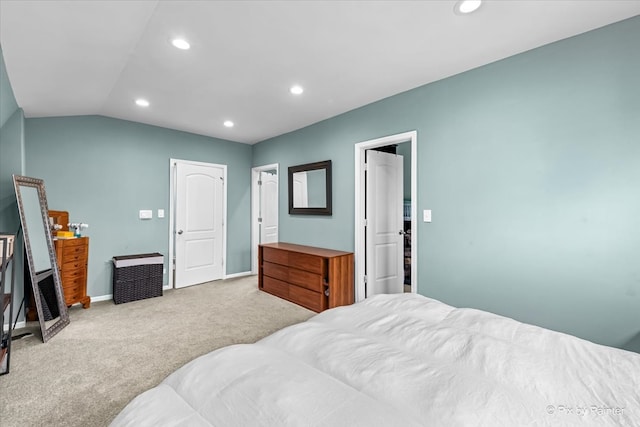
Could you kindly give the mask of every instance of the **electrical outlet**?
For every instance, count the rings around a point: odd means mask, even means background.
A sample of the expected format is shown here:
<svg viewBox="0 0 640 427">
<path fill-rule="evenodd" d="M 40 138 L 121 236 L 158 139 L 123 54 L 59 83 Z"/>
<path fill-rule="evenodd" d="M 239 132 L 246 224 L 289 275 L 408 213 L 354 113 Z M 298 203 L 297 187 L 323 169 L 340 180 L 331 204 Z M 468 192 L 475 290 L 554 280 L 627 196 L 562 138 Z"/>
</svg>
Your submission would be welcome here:
<svg viewBox="0 0 640 427">
<path fill-rule="evenodd" d="M 431 222 L 432 220 L 432 211 L 430 210 L 425 210 L 427 209 L 423 210 L 423 221 L 426 222 Z"/>
<path fill-rule="evenodd" d="M 139 219 L 151 219 L 153 218 L 153 214 L 152 210 L 140 210 L 139 213 Z"/>
</svg>

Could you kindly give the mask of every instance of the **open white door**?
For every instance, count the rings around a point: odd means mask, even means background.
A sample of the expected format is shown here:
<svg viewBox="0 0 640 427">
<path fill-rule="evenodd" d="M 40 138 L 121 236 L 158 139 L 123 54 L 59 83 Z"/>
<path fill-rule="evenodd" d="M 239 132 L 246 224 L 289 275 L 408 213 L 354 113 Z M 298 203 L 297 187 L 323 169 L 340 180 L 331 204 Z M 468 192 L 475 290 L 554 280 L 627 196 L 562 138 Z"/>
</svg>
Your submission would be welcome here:
<svg viewBox="0 0 640 427">
<path fill-rule="evenodd" d="M 223 278 L 225 204 L 224 185 L 227 166 L 190 162 L 176 161 L 175 194 L 175 287 L 179 288 Z"/>
<path fill-rule="evenodd" d="M 259 243 L 272 243 L 278 241 L 278 180 L 277 171 L 273 170 L 269 171 L 260 171 L 260 181 L 259 190 L 260 204 L 259 217 L 260 239 Z"/>
<path fill-rule="evenodd" d="M 278 217 L 279 213 L 279 164 L 270 164 L 252 168 L 251 189 L 252 208 L 251 219 L 251 242 L 252 268 L 251 273 L 258 274 L 258 244 L 265 243 L 277 242 L 279 237 Z"/>
<path fill-rule="evenodd" d="M 403 157 L 398 155 L 371 150 L 366 150 L 366 157 L 366 296 L 383 293 L 400 293 L 404 292 L 403 235 Z"/>
</svg>

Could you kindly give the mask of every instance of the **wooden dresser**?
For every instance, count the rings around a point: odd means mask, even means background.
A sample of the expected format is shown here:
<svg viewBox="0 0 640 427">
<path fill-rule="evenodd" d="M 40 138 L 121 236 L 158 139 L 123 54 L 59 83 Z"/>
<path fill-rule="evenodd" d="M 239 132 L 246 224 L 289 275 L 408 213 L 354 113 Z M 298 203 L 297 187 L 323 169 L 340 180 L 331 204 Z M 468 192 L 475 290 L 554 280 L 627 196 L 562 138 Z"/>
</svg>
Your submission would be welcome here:
<svg viewBox="0 0 640 427">
<path fill-rule="evenodd" d="M 90 298 L 87 294 L 87 281 L 89 242 L 89 237 L 81 237 L 69 239 L 56 239 L 54 242 L 58 264 L 66 305 L 69 306 L 77 303 L 81 303 L 84 309 L 89 308 L 90 304 Z"/>
<path fill-rule="evenodd" d="M 259 289 L 290 301 L 317 312 L 338 306 L 352 304 L 354 300 L 354 262 L 353 253 L 280 242 L 260 245 L 258 252 L 259 260 L 258 283 Z"/>
<path fill-rule="evenodd" d="M 54 240 L 56 255 L 65 298 L 66 305 L 69 306 L 80 302 L 85 309 L 90 307 L 90 298 L 87 294 L 87 280 L 89 245 L 89 237 L 78 237 L 80 238 L 61 239 L 59 238 Z M 63 211 L 49 210 L 49 216 L 55 224 L 60 224 L 62 231 L 68 231 L 69 215 L 67 211 Z"/>
</svg>

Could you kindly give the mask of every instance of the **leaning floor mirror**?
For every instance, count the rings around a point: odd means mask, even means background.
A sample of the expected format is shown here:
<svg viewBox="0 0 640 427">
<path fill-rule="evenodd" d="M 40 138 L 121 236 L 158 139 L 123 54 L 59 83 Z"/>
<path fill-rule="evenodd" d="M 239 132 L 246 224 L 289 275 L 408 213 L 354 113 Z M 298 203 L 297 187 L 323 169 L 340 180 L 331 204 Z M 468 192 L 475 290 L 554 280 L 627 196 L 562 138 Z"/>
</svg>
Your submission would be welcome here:
<svg viewBox="0 0 640 427">
<path fill-rule="evenodd" d="M 40 179 L 14 175 L 13 178 L 20 218 L 23 231 L 26 263 L 28 264 L 28 275 L 25 273 L 25 286 L 30 280 L 32 293 L 42 334 L 42 341 L 46 342 L 69 324 L 69 319 L 61 282 L 49 220 L 49 216 L 44 181 Z"/>
</svg>

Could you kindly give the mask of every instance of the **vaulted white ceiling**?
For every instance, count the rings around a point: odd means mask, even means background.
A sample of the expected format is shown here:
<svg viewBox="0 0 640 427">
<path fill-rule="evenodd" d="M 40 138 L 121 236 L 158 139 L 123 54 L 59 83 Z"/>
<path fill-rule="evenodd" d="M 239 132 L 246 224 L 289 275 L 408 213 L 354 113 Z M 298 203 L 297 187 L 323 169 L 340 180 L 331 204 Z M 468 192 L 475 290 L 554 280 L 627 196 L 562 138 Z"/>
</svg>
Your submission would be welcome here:
<svg viewBox="0 0 640 427">
<path fill-rule="evenodd" d="M 455 1 L 136 1 L 26 1 L 0 0 L 0 40 L 8 73 L 18 104 L 28 117 L 83 115 L 96 114 L 186 131 L 250 144 L 285 133 L 393 95 L 521 52 L 640 14 L 640 0 L 548 0 L 486 0 L 478 11 L 467 16 L 453 13 Z M 169 43 L 173 37 L 185 37 L 191 44 L 191 50 L 178 50 Z M 288 92 L 291 85 L 300 83 L 306 91 L 297 97 Z M 134 100 L 140 97 L 150 100 L 149 108 L 136 107 Z M 225 120 L 236 122 L 232 129 L 222 125 Z"/>
</svg>

